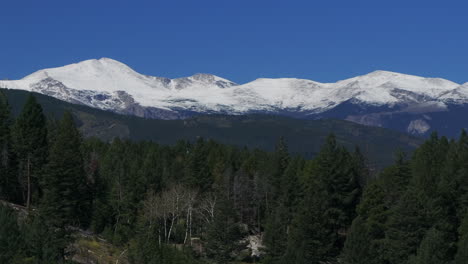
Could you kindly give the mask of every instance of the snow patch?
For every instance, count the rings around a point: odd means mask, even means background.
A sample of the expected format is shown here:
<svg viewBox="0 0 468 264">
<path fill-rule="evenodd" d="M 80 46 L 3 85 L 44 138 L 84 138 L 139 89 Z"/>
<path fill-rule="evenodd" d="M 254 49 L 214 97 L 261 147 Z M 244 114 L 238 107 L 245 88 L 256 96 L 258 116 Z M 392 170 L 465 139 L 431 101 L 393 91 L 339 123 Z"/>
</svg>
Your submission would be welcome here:
<svg viewBox="0 0 468 264">
<path fill-rule="evenodd" d="M 425 120 L 421 119 L 417 119 L 410 122 L 409 126 L 408 124 L 407 132 L 413 134 L 423 134 L 427 132 L 430 128 L 430 126 Z"/>
</svg>

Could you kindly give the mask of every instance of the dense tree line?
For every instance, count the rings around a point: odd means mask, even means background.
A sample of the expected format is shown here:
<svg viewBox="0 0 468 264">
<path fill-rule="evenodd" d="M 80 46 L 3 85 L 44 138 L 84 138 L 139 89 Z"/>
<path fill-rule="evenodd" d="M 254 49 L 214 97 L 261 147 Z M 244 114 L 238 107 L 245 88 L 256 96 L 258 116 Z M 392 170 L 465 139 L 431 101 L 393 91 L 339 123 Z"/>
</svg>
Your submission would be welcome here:
<svg viewBox="0 0 468 264">
<path fill-rule="evenodd" d="M 466 226 L 468 215 L 467 191 L 468 185 L 468 136 L 464 130 L 458 140 L 449 140 L 434 133 L 427 141 L 416 150 L 412 158 L 407 162 L 401 154 L 397 159 L 395 165 L 385 169 L 376 180 L 366 187 L 362 200 L 357 209 L 358 215 L 354 220 L 348 234 L 342 256 L 344 263 L 387 263 L 391 264 L 404 263 L 412 264 L 445 263 L 468 263 L 466 242 L 467 234 Z"/>
<path fill-rule="evenodd" d="M 29 98 L 21 114 L 15 119 L 11 116 L 6 98 L 0 94 L 0 200 L 24 206 L 29 213 L 22 215 L 0 205 L 0 263 L 64 263 L 70 253 L 69 246 L 73 239 L 72 233 L 78 228 L 94 232 L 119 247 L 128 248 L 128 260 L 133 263 L 229 263 L 235 261 L 274 263 L 409 263 L 466 263 L 468 247 L 468 135 L 464 132 L 458 141 L 433 136 L 408 159 L 402 153 L 397 155 L 394 164 L 371 178 L 364 157 L 358 149 L 351 151 L 342 147 L 331 134 L 317 156 L 312 159 L 289 155 L 286 141 L 279 139 L 274 153 L 224 145 L 201 138 L 194 142 L 181 141 L 171 147 L 150 142 L 134 142 L 117 138 L 110 142 L 82 138 L 70 112 L 57 120 L 47 119 L 33 96 Z M 261 256 L 252 256 L 246 248 L 253 236 L 262 239 Z"/>
</svg>

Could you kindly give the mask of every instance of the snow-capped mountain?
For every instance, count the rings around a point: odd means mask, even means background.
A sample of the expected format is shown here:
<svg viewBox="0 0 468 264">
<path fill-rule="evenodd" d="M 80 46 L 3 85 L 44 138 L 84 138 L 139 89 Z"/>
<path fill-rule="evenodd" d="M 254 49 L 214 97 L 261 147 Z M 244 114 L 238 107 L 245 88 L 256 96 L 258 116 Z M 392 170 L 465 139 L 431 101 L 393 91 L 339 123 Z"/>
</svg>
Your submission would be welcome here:
<svg viewBox="0 0 468 264">
<path fill-rule="evenodd" d="M 431 129 L 428 114 L 446 111 L 453 105 L 458 106 L 468 104 L 468 84 L 461 85 L 448 80 L 437 78 L 427 78 L 385 71 L 378 71 L 333 83 L 322 83 L 309 80 L 288 78 L 274 79 L 261 78 L 241 85 L 214 75 L 206 74 L 198 74 L 188 77 L 173 79 L 143 75 L 136 72 L 123 63 L 107 58 L 96 60 L 89 60 L 63 67 L 40 70 L 19 80 L 11 81 L 0 81 L 0 87 L 33 91 L 74 103 L 82 104 L 101 109 L 151 118 L 162 118 L 167 119 L 182 118 L 188 115 L 203 113 L 243 114 L 254 113 L 268 113 L 288 115 L 305 118 L 333 117 L 346 119 L 365 124 L 388 127 L 388 120 L 398 116 L 405 121 L 398 129 L 414 133 L 425 133 Z M 410 117 L 401 118 L 403 114 Z"/>
</svg>

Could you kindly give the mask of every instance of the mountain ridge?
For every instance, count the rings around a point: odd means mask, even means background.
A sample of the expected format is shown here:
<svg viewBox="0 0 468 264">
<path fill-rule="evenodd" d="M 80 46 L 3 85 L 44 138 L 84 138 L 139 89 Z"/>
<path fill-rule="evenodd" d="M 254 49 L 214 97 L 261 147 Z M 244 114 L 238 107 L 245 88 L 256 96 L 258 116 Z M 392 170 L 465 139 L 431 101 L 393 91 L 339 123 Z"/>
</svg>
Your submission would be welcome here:
<svg viewBox="0 0 468 264">
<path fill-rule="evenodd" d="M 441 78 L 428 78 L 388 71 L 377 70 L 367 74 L 331 83 L 323 83 L 305 79 L 291 78 L 260 78 L 244 84 L 239 84 L 211 74 L 195 74 L 191 76 L 172 79 L 140 74 L 125 64 L 108 58 L 88 60 L 64 66 L 36 71 L 20 80 L 0 81 L 0 87 L 38 92 L 68 102 L 81 104 L 100 109 L 148 118 L 165 119 L 179 119 L 200 114 L 228 114 L 237 115 L 263 113 L 284 115 L 308 119 L 322 118 L 326 116 L 345 119 L 362 124 L 394 128 L 393 121 L 385 120 L 390 112 L 396 116 L 404 114 L 412 115 L 413 119 L 397 129 L 411 133 L 424 134 L 434 129 L 428 122 L 415 114 L 427 114 L 444 111 L 453 106 L 468 105 L 468 84 L 460 84 Z M 347 113 L 333 116 L 337 108 L 348 104 L 356 109 L 351 112 L 361 112 L 360 117 Z M 365 109 L 385 109 L 385 112 L 366 112 Z M 427 123 L 421 127 L 427 129 L 414 129 L 415 122 L 420 124 Z"/>
<path fill-rule="evenodd" d="M 37 100 L 42 106 L 47 117 L 53 119 L 59 119 L 65 111 L 71 111 L 84 137 L 89 138 L 94 137 L 109 141 L 115 138 L 130 139 L 140 141 L 152 141 L 162 144 L 174 145 L 180 140 L 194 141 L 198 138 L 211 139 L 221 143 L 242 147 L 255 148 L 272 151 L 278 139 L 284 137 L 291 153 L 309 157 L 315 156 L 319 151 L 324 140 L 331 133 L 335 134 L 339 143 L 351 150 L 358 145 L 369 159 L 370 164 L 375 168 L 382 168 L 392 163 L 394 159 L 394 152 L 400 150 L 405 151 L 409 153 L 422 143 L 423 139 L 395 131 L 383 128 L 364 126 L 351 121 L 330 119 L 318 120 L 305 120 L 273 115 L 205 115 L 195 116 L 182 120 L 170 120 L 148 119 L 127 115 L 122 115 L 82 105 L 68 103 L 46 95 L 33 93 Z M 1 90 L 7 96 L 14 116 L 18 116 L 30 93 L 26 91 L 9 89 Z"/>
</svg>

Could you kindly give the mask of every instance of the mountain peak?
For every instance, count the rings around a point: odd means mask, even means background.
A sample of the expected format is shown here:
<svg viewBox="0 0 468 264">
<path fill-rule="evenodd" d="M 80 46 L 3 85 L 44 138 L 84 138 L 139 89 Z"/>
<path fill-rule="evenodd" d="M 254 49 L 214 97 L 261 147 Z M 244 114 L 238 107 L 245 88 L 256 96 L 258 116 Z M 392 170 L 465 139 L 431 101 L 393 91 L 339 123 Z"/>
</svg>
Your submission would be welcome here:
<svg viewBox="0 0 468 264">
<path fill-rule="evenodd" d="M 375 71 L 374 71 L 364 75 L 357 77 L 383 78 L 387 78 L 389 79 L 399 77 L 407 77 L 411 78 L 413 77 L 420 78 L 424 78 L 412 75 L 401 73 L 391 71 L 381 70 L 377 70 Z"/>
<path fill-rule="evenodd" d="M 220 80 L 229 81 L 227 80 L 212 74 L 202 73 L 197 73 L 187 78 L 190 78 L 201 81 L 215 81 Z"/>
<path fill-rule="evenodd" d="M 104 58 L 96 59 L 92 59 L 79 62 L 75 64 L 64 66 L 62 68 L 66 67 L 70 67 L 70 68 L 78 66 L 88 66 L 88 67 L 100 70 L 108 70 L 113 68 L 120 69 L 129 70 L 133 71 L 129 66 L 119 61 L 113 59 L 102 57 Z"/>
<path fill-rule="evenodd" d="M 191 76 L 182 78 L 174 79 L 177 81 L 189 80 L 206 84 L 214 84 L 221 88 L 225 88 L 237 85 L 237 84 L 231 81 L 212 74 L 202 73 L 198 73 Z"/>
<path fill-rule="evenodd" d="M 451 93 L 449 92 L 461 86 L 448 80 L 433 78 L 426 78 L 389 71 L 379 70 L 363 75 L 333 83 L 321 83 L 306 79 L 288 78 L 260 78 L 248 83 L 240 85 L 212 74 L 199 73 L 186 77 L 173 79 L 144 75 L 134 71 L 127 65 L 113 59 L 104 57 L 99 59 L 92 59 L 61 67 L 42 70 L 32 74 L 19 81 L 0 82 L 0 86 L 41 92 L 38 87 L 43 87 L 47 84 L 47 92 L 55 94 L 58 98 L 60 94 L 88 92 L 110 96 L 117 92 L 126 92 L 139 106 L 169 109 L 188 109 L 201 112 L 212 111 L 228 111 L 232 113 L 240 113 L 252 111 L 269 111 L 273 109 L 302 109 L 299 111 L 325 111 L 351 99 L 370 105 L 384 105 L 405 104 L 427 100 L 438 100 L 443 96 L 448 99 L 458 97 L 459 91 Z M 80 102 L 87 99 L 70 97 L 72 102 Z M 60 87 L 54 83 L 62 83 Z"/>
<path fill-rule="evenodd" d="M 365 75 L 402 75 L 402 73 L 395 72 L 391 71 L 381 70 L 377 70 L 373 71 Z"/>
</svg>

